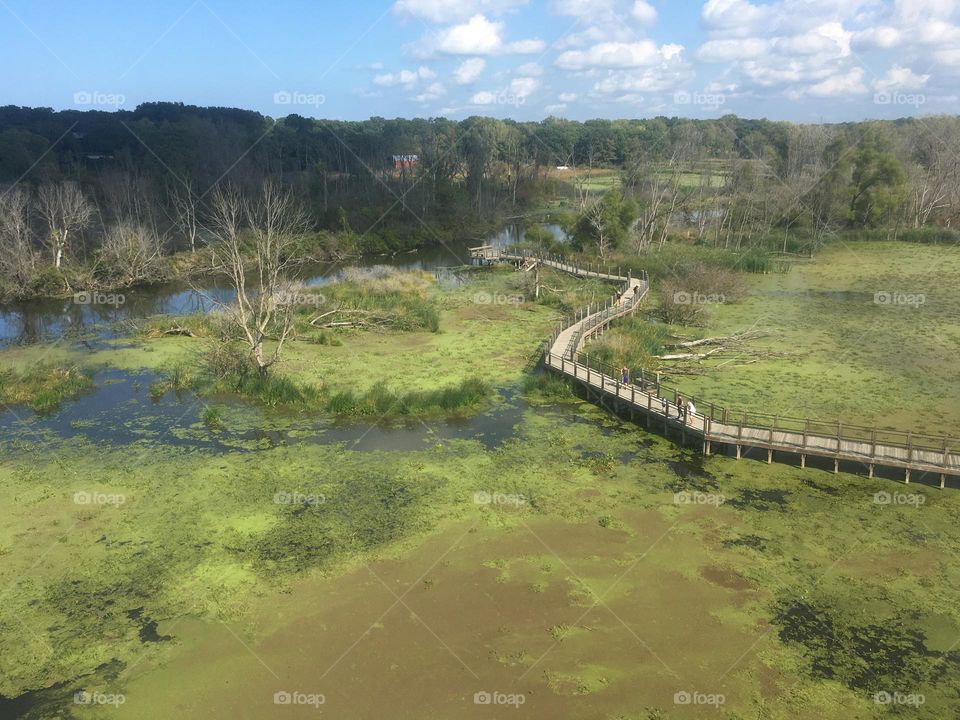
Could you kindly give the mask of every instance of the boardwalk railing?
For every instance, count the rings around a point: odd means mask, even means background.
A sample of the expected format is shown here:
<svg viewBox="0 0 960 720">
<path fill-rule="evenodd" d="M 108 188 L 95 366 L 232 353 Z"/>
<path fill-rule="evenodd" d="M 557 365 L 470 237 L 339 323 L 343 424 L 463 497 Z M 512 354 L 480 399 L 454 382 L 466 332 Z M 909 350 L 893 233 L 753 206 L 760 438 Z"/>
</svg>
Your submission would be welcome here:
<svg viewBox="0 0 960 720">
<path fill-rule="evenodd" d="M 593 304 L 565 319 L 544 347 L 544 362 L 546 367 L 580 384 L 597 397 L 613 402 L 620 409 L 644 415 L 649 429 L 655 423 L 666 432 L 679 431 L 682 441 L 699 440 L 705 454 L 710 454 L 715 444 L 733 447 L 739 459 L 744 447 L 767 449 L 767 462 L 772 462 L 777 451 L 798 454 L 803 468 L 809 455 L 833 459 L 836 473 L 841 460 L 865 464 L 872 478 L 876 465 L 904 469 L 906 483 L 911 481 L 911 471 L 939 474 L 940 487 L 945 487 L 945 475 L 960 476 L 960 452 L 949 437 L 745 411 L 734 411 L 696 397 L 687 399 L 696 407 L 696 412 L 686 413 L 678 406 L 679 390 L 661 383 L 659 373 L 652 375 L 641 370 L 624 381 L 621 370 L 582 353 L 583 343 L 599 334 L 614 320 L 636 310 L 646 297 L 649 287 L 646 273 L 613 274 L 608 270 L 577 266 L 558 256 L 513 253 L 486 246 L 475 256 L 489 262 L 510 261 L 521 266 L 530 260 L 582 277 L 598 278 L 619 284 L 619 293 L 602 304 Z"/>
</svg>

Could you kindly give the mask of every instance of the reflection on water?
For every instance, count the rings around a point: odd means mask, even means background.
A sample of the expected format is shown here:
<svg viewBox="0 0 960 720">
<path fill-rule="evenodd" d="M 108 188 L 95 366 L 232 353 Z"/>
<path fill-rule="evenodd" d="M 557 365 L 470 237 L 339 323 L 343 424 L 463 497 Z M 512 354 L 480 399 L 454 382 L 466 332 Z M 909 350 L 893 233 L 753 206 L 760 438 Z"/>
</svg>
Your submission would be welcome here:
<svg viewBox="0 0 960 720">
<path fill-rule="evenodd" d="M 201 292 L 179 282 L 130 289 L 122 294 L 123 304 L 111 304 L 95 302 L 76 302 L 74 298 L 32 300 L 0 307 L 0 346 L 14 344 L 33 343 L 60 338 L 82 338 L 112 339 L 124 335 L 123 321 L 159 315 L 180 315 L 208 311 L 216 304 L 230 301 L 233 292 L 222 283 L 209 278 L 204 280 Z M 451 268 L 470 264 L 469 247 L 482 243 L 506 246 L 523 240 L 526 232 L 521 225 L 511 225 L 484 240 L 450 242 L 439 246 L 390 256 L 367 257 L 350 261 L 349 266 L 356 267 L 390 266 L 397 269 L 435 271 L 441 268 Z M 316 263 L 305 265 L 298 274 L 298 279 L 308 286 L 320 286 L 341 278 L 348 266 L 341 263 Z M 557 225 L 543 225 L 559 240 L 566 240 L 565 232 Z M 456 276 L 443 273 L 438 281 L 460 283 Z M 84 294 L 82 301 L 92 299 Z"/>
</svg>

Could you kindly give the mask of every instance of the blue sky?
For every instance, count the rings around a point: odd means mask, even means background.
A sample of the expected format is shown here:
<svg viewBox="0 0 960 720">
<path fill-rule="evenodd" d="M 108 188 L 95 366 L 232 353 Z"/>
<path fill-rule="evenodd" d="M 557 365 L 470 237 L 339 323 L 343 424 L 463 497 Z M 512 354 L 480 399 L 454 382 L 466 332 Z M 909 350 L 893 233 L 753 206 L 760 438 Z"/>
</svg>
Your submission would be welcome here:
<svg viewBox="0 0 960 720">
<path fill-rule="evenodd" d="M 276 117 L 295 112 L 306 116 L 338 118 L 489 115 L 534 120 L 553 115 L 575 119 L 667 116 L 716 117 L 726 113 L 800 121 L 834 121 L 960 112 L 960 0 L 565 0 L 273 0 L 198 0 L 65 2 L 49 0 L 0 0 L 0 60 L 6 70 L 0 84 L 0 104 L 107 110 L 157 100 L 248 108 Z"/>
</svg>

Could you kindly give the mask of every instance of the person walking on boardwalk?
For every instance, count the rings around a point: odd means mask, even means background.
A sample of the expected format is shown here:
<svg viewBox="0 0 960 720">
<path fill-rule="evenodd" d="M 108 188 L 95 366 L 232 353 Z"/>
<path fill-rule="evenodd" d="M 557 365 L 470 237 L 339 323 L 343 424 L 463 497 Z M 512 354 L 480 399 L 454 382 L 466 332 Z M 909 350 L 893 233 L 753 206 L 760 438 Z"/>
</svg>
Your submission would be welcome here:
<svg viewBox="0 0 960 720">
<path fill-rule="evenodd" d="M 686 413 L 687 417 L 691 416 L 696 414 L 696 408 L 692 400 L 689 400 L 686 405 Z"/>
<path fill-rule="evenodd" d="M 622 384 L 626 385 L 630 383 L 629 375 L 629 371 L 627 367 L 622 367 L 621 370 L 622 380 Z"/>
<path fill-rule="evenodd" d="M 668 402 L 665 396 L 660 398 L 662 411 L 665 417 L 669 416 L 668 415 Z"/>
<path fill-rule="evenodd" d="M 682 396 L 678 395 L 676 400 L 678 416 L 678 420 L 684 421 L 684 402 Z"/>
</svg>

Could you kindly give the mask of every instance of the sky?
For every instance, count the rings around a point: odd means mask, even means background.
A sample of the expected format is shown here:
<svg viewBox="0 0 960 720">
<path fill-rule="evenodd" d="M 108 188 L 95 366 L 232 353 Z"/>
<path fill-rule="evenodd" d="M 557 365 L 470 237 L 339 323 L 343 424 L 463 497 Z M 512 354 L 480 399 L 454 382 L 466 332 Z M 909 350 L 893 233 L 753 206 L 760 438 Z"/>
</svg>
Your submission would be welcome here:
<svg viewBox="0 0 960 720">
<path fill-rule="evenodd" d="M 140 102 L 161 101 L 252 109 L 275 118 L 291 114 L 334 119 L 363 119 L 371 116 L 464 118 L 475 114 L 534 121 L 553 116 L 575 119 L 674 116 L 708 118 L 734 113 L 742 117 L 817 123 L 960 112 L 960 0 L 403 0 L 87 0 L 0 0 L 0 104 L 71 109 L 134 109 Z"/>
</svg>

